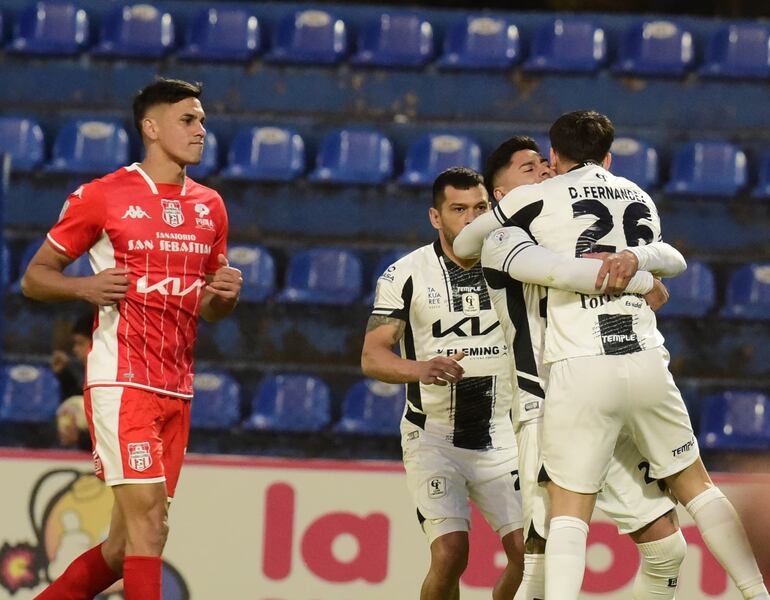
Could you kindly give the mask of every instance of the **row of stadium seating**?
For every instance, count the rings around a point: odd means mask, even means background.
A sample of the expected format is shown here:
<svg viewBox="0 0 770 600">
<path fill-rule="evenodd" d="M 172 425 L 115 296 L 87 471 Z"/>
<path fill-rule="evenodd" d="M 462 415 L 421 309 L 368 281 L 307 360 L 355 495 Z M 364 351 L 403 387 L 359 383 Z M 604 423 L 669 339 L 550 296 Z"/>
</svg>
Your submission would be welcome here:
<svg viewBox="0 0 770 600">
<path fill-rule="evenodd" d="M 350 305 L 360 301 L 371 303 L 377 278 L 391 264 L 405 254 L 406 250 L 396 250 L 381 256 L 374 270 L 369 294 L 365 288 L 362 261 L 355 251 L 330 248 L 307 249 L 293 254 L 286 269 L 284 289 L 278 291 L 278 277 L 275 260 L 267 248 L 255 244 L 238 244 L 229 246 L 228 254 L 231 265 L 241 270 L 244 281 L 240 299 L 247 302 L 263 302 L 271 300 L 293 304 Z M 734 269 L 728 281 L 725 302 L 718 313 L 725 319 L 770 320 L 770 263 L 753 263 Z M 702 317 L 712 312 L 717 307 L 717 287 L 714 273 L 707 263 L 690 259 L 687 271 L 677 278 L 665 280 L 670 292 L 670 300 L 658 314 L 663 317 Z M 66 274 L 73 276 L 85 276 L 93 274 L 86 254 L 66 268 Z M 27 246 L 21 257 L 19 272 L 21 274 L 42 241 L 36 240 Z M 10 282 L 10 271 L 3 270 L 2 281 Z M 19 281 L 11 285 L 11 291 L 20 292 Z M 6 260 L 3 269 L 10 269 Z"/>
<path fill-rule="evenodd" d="M 352 65 L 419 68 L 435 60 L 439 44 L 430 21 L 416 14 L 392 11 L 373 16 L 351 36 L 345 22 L 334 14 L 316 7 L 294 11 L 268 27 L 248 8 L 222 7 L 202 9 L 189 23 L 176 57 L 192 60 L 246 62 L 260 55 L 268 62 L 329 65 L 348 59 Z M 606 31 L 590 18 L 564 16 L 550 20 L 533 33 L 527 50 L 514 19 L 480 14 L 459 17 L 446 31 L 437 64 L 442 68 L 506 70 L 520 64 L 525 71 L 593 73 L 610 62 Z M 162 58 L 177 48 L 177 36 L 173 14 L 150 4 L 128 4 L 116 7 L 101 19 L 98 40 L 92 41 L 88 13 L 72 2 L 40 1 L 32 3 L 17 15 L 7 53 L 59 56 L 75 55 L 87 49 L 92 56 L 124 58 Z M 620 39 L 611 69 L 616 74 L 646 76 L 681 76 L 694 68 L 696 53 L 691 32 L 677 21 L 642 19 L 617 34 Z M 715 30 L 705 49 L 705 60 L 698 72 L 703 77 L 769 78 L 770 69 L 769 29 L 762 24 L 730 23 Z"/>
<path fill-rule="evenodd" d="M 83 119 L 67 121 L 60 128 L 53 143 L 51 161 L 43 165 L 47 153 L 43 128 L 32 118 L 0 116 L 0 151 L 11 154 L 15 171 L 31 171 L 42 168 L 49 172 L 88 174 L 109 172 L 132 161 L 128 133 L 118 121 Z M 201 164 L 188 169 L 192 177 L 201 178 L 216 174 L 226 178 L 259 181 L 292 181 L 306 173 L 307 163 L 304 140 L 294 129 L 271 126 L 256 126 L 239 132 L 233 140 L 227 153 L 227 164 L 220 169 L 220 151 L 216 135 L 209 130 Z M 310 181 L 322 183 L 374 185 L 392 181 L 395 169 L 393 144 L 383 133 L 374 130 L 338 129 L 328 132 L 323 138 L 315 161 L 316 167 L 307 175 Z M 746 152 L 727 141 L 689 141 L 677 149 L 671 167 L 671 177 L 664 189 L 669 194 L 733 196 L 746 188 L 749 180 L 749 165 Z M 403 173 L 397 178 L 400 185 L 429 187 L 436 175 L 449 166 L 461 164 L 480 170 L 483 166 L 480 144 L 470 137 L 449 132 L 423 134 L 407 148 Z M 620 137 L 613 143 L 613 172 L 637 183 L 645 189 L 655 188 L 660 180 L 657 149 L 642 140 Z M 751 192 L 755 198 L 770 198 L 770 150 L 759 161 L 758 182 Z M 537 140 L 546 157 L 550 144 L 546 135 L 538 135 Z"/>
<path fill-rule="evenodd" d="M 328 385 L 316 376 L 296 373 L 271 375 L 264 378 L 253 394 L 247 417 L 243 418 L 241 412 L 241 388 L 237 381 L 224 372 L 198 372 L 195 378 L 194 390 L 195 396 L 191 410 L 192 429 L 223 431 L 239 427 L 252 431 L 305 432 L 310 433 L 330 430 L 335 433 L 377 436 L 397 436 L 404 405 L 404 386 L 362 379 L 349 389 L 343 400 L 341 418 L 332 424 L 332 396 Z M 770 443 L 770 399 L 765 393 L 735 389 L 701 399 L 699 441 L 702 447 L 726 450 L 764 451 Z M 59 403 L 58 381 L 48 368 L 31 364 L 11 364 L 3 367 L 0 377 L 0 423 L 51 423 Z"/>
</svg>

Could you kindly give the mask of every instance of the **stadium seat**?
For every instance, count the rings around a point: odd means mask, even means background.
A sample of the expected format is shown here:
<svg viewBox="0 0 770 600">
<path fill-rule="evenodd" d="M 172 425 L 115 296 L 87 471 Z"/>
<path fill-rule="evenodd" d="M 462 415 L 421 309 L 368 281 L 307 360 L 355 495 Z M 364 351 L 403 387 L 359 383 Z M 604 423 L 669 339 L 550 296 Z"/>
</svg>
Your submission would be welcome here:
<svg viewBox="0 0 770 600">
<path fill-rule="evenodd" d="M 232 245 L 228 249 L 228 258 L 231 266 L 241 270 L 243 281 L 243 285 L 240 295 L 240 301 L 263 302 L 274 296 L 276 285 L 276 276 L 274 260 L 268 250 L 258 245 L 242 245 Z"/>
<path fill-rule="evenodd" d="M 220 372 L 197 372 L 194 377 L 193 396 L 190 415 L 191 427 L 199 429 L 228 429 L 238 424 L 240 420 L 240 386 L 230 375 Z"/>
<path fill-rule="evenodd" d="M 727 288 L 725 304 L 720 314 L 723 318 L 736 319 L 770 320 L 770 263 L 753 263 L 742 267 L 731 275 Z"/>
<path fill-rule="evenodd" d="M 675 22 L 664 20 L 644 21 L 631 26 L 622 34 L 618 54 L 618 59 L 612 68 L 613 72 L 623 75 L 654 76 L 682 76 L 692 67 L 694 60 L 694 52 L 692 35 Z"/>
<path fill-rule="evenodd" d="M 21 278 L 23 275 L 33 256 L 44 242 L 46 238 L 38 238 L 27 244 L 22 252 L 19 262 L 18 278 L 11 288 L 14 293 L 21 293 Z"/>
<path fill-rule="evenodd" d="M 400 183 L 410 186 L 431 186 L 436 176 L 445 169 L 455 166 L 462 166 L 481 171 L 481 152 L 479 144 L 475 141 L 465 136 L 448 133 L 431 133 L 421 137 L 408 148 L 405 164 L 405 170 L 399 179 Z"/>
<path fill-rule="evenodd" d="M 0 154 L 8 153 L 11 157 L 11 166 L 13 171 L 32 171 L 41 165 L 45 157 L 45 143 L 43 131 L 38 122 L 30 118 L 7 116 L 1 116 L 0 121 Z"/>
<path fill-rule="evenodd" d="M 756 198 L 765 199 L 770 198 L 770 151 L 766 151 L 762 156 L 759 167 L 759 173 L 757 185 L 753 189 L 751 195 Z"/>
<path fill-rule="evenodd" d="M 5 290 L 10 284 L 12 275 L 11 272 L 11 260 L 10 251 L 4 239 L 0 244 L 0 293 L 5 292 Z"/>
<path fill-rule="evenodd" d="M 766 452 L 770 446 L 770 400 L 766 394 L 758 391 L 746 391 L 732 390 L 705 398 L 699 438 L 700 447 L 729 451 L 759 451 Z"/>
<path fill-rule="evenodd" d="M 188 26 L 185 46 L 176 53 L 179 58 L 189 60 L 235 62 L 248 62 L 258 55 L 262 47 L 260 23 L 256 16 L 244 9 L 224 6 L 217 8 L 206 8 L 197 13 Z"/>
<path fill-rule="evenodd" d="M 585 19 L 564 17 L 555 19 L 539 28 L 535 33 L 532 41 L 529 58 L 522 65 L 523 70 L 533 72 L 572 72 L 591 73 L 597 71 L 606 59 L 607 50 L 604 31 L 593 22 Z"/>
<path fill-rule="evenodd" d="M 404 385 L 386 383 L 370 379 L 357 382 L 347 393 L 343 403 L 342 416 L 340 420 L 333 428 L 336 433 L 371 435 L 384 435 L 399 436 L 400 423 L 405 404 L 405 392 Z"/>
<path fill-rule="evenodd" d="M 766 79 L 770 74 L 770 30 L 764 25 L 757 23 L 733 23 L 719 28 L 712 36 L 706 48 L 705 63 L 698 73 L 703 77 L 730 78 L 753 78 Z"/>
<path fill-rule="evenodd" d="M 309 9 L 295 12 L 284 17 L 278 24 L 274 32 L 272 46 L 264 57 L 267 62 L 280 63 L 313 64 L 337 64 L 348 52 L 347 32 L 344 21 L 323 10 Z"/>
<path fill-rule="evenodd" d="M 198 165 L 191 165 L 186 168 L 186 174 L 195 179 L 201 179 L 216 173 L 219 168 L 219 157 L 218 142 L 214 133 L 210 129 L 206 133 L 204 146 L 201 161 Z"/>
<path fill-rule="evenodd" d="M 93 275 L 94 271 L 91 267 L 88 253 L 82 255 L 66 267 L 63 272 L 65 275 L 75 277 L 84 277 Z"/>
<path fill-rule="evenodd" d="M 612 161 L 610 168 L 613 174 L 631 180 L 643 189 L 647 190 L 657 185 L 659 180 L 658 155 L 656 150 L 650 145 L 640 140 L 625 137 L 615 138 L 611 148 Z"/>
<path fill-rule="evenodd" d="M 663 280 L 669 291 L 669 300 L 656 314 L 661 317 L 690 317 L 697 318 L 702 317 L 712 310 L 716 302 L 716 290 L 715 277 L 712 270 L 707 264 L 697 260 L 690 260 L 686 271 L 677 277 Z"/>
<path fill-rule="evenodd" d="M 360 29 L 357 41 L 357 53 L 351 57 L 351 63 L 355 65 L 383 67 L 420 67 L 430 62 L 434 54 L 434 41 L 432 24 L 417 15 L 385 12 L 376 20 L 365 23 Z"/>
<path fill-rule="evenodd" d="M 108 173 L 122 166 L 129 164 L 129 143 L 128 134 L 121 124 L 112 121 L 92 120 L 77 120 L 64 123 L 55 138 L 51 163 L 46 167 L 48 171 L 74 173 Z"/>
<path fill-rule="evenodd" d="M 362 267 L 359 257 L 350 251 L 327 248 L 321 248 L 302 251 L 292 257 L 287 268 L 285 289 L 279 295 L 280 300 L 291 303 L 333 305 L 350 305 L 360 297 L 362 290 Z"/>
<path fill-rule="evenodd" d="M 460 21 L 453 23 L 448 30 L 444 40 L 443 52 L 437 63 L 440 67 L 448 69 L 479 69 L 504 70 L 512 67 L 521 59 L 520 41 L 518 28 L 504 19 L 485 16 L 469 16 Z"/>
<path fill-rule="evenodd" d="M 309 176 L 310 181 L 349 184 L 381 184 L 393 176 L 393 148 L 389 139 L 377 131 L 345 129 L 328 133 L 323 139 L 317 158 L 317 167 Z"/>
<path fill-rule="evenodd" d="M 93 56 L 121 58 L 156 59 L 164 57 L 175 45 L 175 32 L 173 19 L 170 13 L 161 10 L 149 3 L 122 6 L 107 14 L 102 21 L 99 44 L 90 52 Z"/>
<path fill-rule="evenodd" d="M 230 146 L 228 154 L 228 164 L 221 174 L 225 178 L 267 181 L 293 181 L 305 171 L 305 151 L 304 142 L 300 135 L 294 130 L 270 126 L 265 127 L 255 127 L 237 134 Z"/>
<path fill-rule="evenodd" d="M 364 299 L 364 303 L 370 306 L 373 305 L 377 282 L 384 273 L 391 265 L 411 251 L 410 249 L 397 249 L 388 252 L 379 258 L 372 273 L 371 284 L 371 291 Z"/>
<path fill-rule="evenodd" d="M 672 164 L 671 177 L 665 188 L 667 194 L 722 196 L 733 196 L 746 186 L 748 177 L 747 159 L 745 154 L 741 149 L 730 143 L 713 141 L 701 141 L 687 143 L 677 151 Z"/>
<path fill-rule="evenodd" d="M 90 37 L 89 20 L 86 11 L 69 2 L 55 1 L 38 1 L 19 11 L 14 28 L 13 38 L 5 50 L 10 53 L 57 56 L 69 56 L 78 54 L 88 45 Z"/>
<path fill-rule="evenodd" d="M 51 370 L 47 367 L 28 364 L 10 364 L 2 367 L 1 375 L 2 381 L 2 397 L 0 397 L 0 421 L 22 423 L 52 423 L 60 400 L 59 383 Z"/>
<path fill-rule="evenodd" d="M 245 424 L 247 428 L 264 431 L 303 432 L 317 432 L 326 427 L 330 420 L 331 398 L 327 384 L 318 377 L 301 374 L 280 374 L 265 378 L 255 393 L 252 402 L 252 412 Z"/>
</svg>

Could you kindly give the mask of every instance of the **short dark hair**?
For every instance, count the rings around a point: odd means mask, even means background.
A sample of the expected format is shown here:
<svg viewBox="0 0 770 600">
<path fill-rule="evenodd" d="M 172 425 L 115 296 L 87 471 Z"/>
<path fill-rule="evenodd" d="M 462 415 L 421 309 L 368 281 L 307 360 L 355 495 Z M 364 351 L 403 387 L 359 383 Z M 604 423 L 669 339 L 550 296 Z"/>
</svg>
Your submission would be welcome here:
<svg viewBox="0 0 770 600">
<path fill-rule="evenodd" d="M 614 127 L 608 117 L 597 112 L 584 110 L 567 113 L 558 118 L 551 127 L 549 132 L 552 149 L 561 157 L 577 163 L 589 161 L 601 163 L 609 151 L 614 139 Z"/>
<path fill-rule="evenodd" d="M 173 104 L 190 97 L 199 98 L 202 92 L 202 84 L 198 82 L 192 83 L 183 80 L 162 78 L 157 78 L 154 82 L 148 85 L 138 92 L 133 101 L 133 114 L 134 124 L 138 132 L 142 136 L 142 121 L 150 108 L 159 104 Z"/>
<path fill-rule="evenodd" d="M 78 334 L 90 339 L 92 336 L 94 317 L 93 311 L 80 314 L 74 322 L 72 326 L 72 334 Z"/>
<path fill-rule="evenodd" d="M 475 170 L 465 167 L 451 167 L 440 173 L 434 181 L 432 191 L 433 207 L 439 209 L 445 198 L 445 188 L 450 186 L 456 189 L 467 190 L 484 184 L 483 176 Z"/>
<path fill-rule="evenodd" d="M 519 151 L 524 150 L 530 150 L 540 153 L 540 149 L 533 138 L 526 136 L 514 136 L 504 142 L 493 151 L 486 160 L 483 177 L 485 186 L 487 190 L 489 197 L 493 198 L 494 181 L 497 175 L 508 166 L 514 154 Z"/>
</svg>

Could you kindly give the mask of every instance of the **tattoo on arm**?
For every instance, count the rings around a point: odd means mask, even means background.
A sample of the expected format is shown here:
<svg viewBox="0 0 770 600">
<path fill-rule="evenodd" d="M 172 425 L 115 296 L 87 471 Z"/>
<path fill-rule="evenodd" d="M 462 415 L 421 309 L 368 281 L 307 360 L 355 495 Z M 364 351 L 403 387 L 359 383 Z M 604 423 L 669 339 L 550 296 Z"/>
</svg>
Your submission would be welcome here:
<svg viewBox="0 0 770 600">
<path fill-rule="evenodd" d="M 400 340 L 404 333 L 406 324 L 403 320 L 396 318 L 387 316 L 375 315 L 371 315 L 367 323 L 366 331 L 367 333 L 376 329 L 384 325 L 391 325 L 396 327 L 396 330 L 394 334 L 394 342 Z"/>
</svg>

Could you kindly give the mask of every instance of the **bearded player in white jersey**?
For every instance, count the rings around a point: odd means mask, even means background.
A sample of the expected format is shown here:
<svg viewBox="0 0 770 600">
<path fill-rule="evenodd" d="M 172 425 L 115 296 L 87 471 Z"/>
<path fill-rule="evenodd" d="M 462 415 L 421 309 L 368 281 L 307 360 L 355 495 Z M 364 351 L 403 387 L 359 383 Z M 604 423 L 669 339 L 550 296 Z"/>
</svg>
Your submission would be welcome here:
<svg viewBox="0 0 770 600">
<path fill-rule="evenodd" d="M 605 267 L 598 261 L 562 257 L 536 245 L 525 231 L 517 227 L 497 229 L 484 240 L 481 261 L 490 296 L 514 357 L 512 378 L 518 383 L 518 401 L 514 409 L 525 537 L 525 563 L 523 580 L 514 600 L 535 600 L 544 598 L 544 555 L 546 530 L 547 492 L 537 484 L 545 393 L 549 368 L 542 364 L 547 286 L 591 294 L 596 293 L 597 281 L 604 282 Z M 676 591 L 679 569 L 686 552 L 686 543 L 678 527 L 673 502 L 657 482 L 646 475 L 649 465 L 626 435 L 622 435 L 616 446 L 604 488 L 596 503 L 617 525 L 620 531 L 634 539 L 641 556 L 641 565 L 633 582 L 633 600 L 672 600 Z M 516 136 L 501 144 L 487 159 L 484 177 L 489 196 L 498 201 L 513 188 L 542 181 L 554 175 L 534 141 L 527 137 Z M 681 254 L 669 245 L 659 242 L 636 249 L 648 269 L 665 276 L 677 276 L 686 266 Z M 628 283 L 627 292 L 648 293 L 645 300 L 656 305 L 668 295 L 662 285 L 649 277 L 636 277 Z M 620 255 L 604 259 L 616 267 Z"/>
<path fill-rule="evenodd" d="M 739 519 L 729 501 L 711 480 L 701 460 L 687 410 L 667 367 L 669 358 L 650 306 L 632 294 L 585 295 L 551 289 L 548 296 L 544 359 L 550 370 L 545 406 L 541 476 L 546 483 L 552 508 L 547 549 L 545 596 L 550 600 L 577 600 L 583 578 L 588 527 L 598 491 L 602 489 L 619 434 L 624 428 L 650 464 L 649 476 L 664 481 L 693 518 L 705 542 L 747 599 L 770 599 Z M 558 176 L 542 183 L 515 188 L 489 213 L 463 229 L 453 248 L 460 258 L 477 255 L 487 234 L 499 226 L 516 225 L 526 230 L 536 242 L 566 257 L 596 252 L 612 252 L 660 240 L 660 223 L 654 203 L 636 184 L 608 172 L 614 130 L 608 117 L 589 111 L 579 111 L 562 115 L 551 128 L 551 163 Z"/>
</svg>

